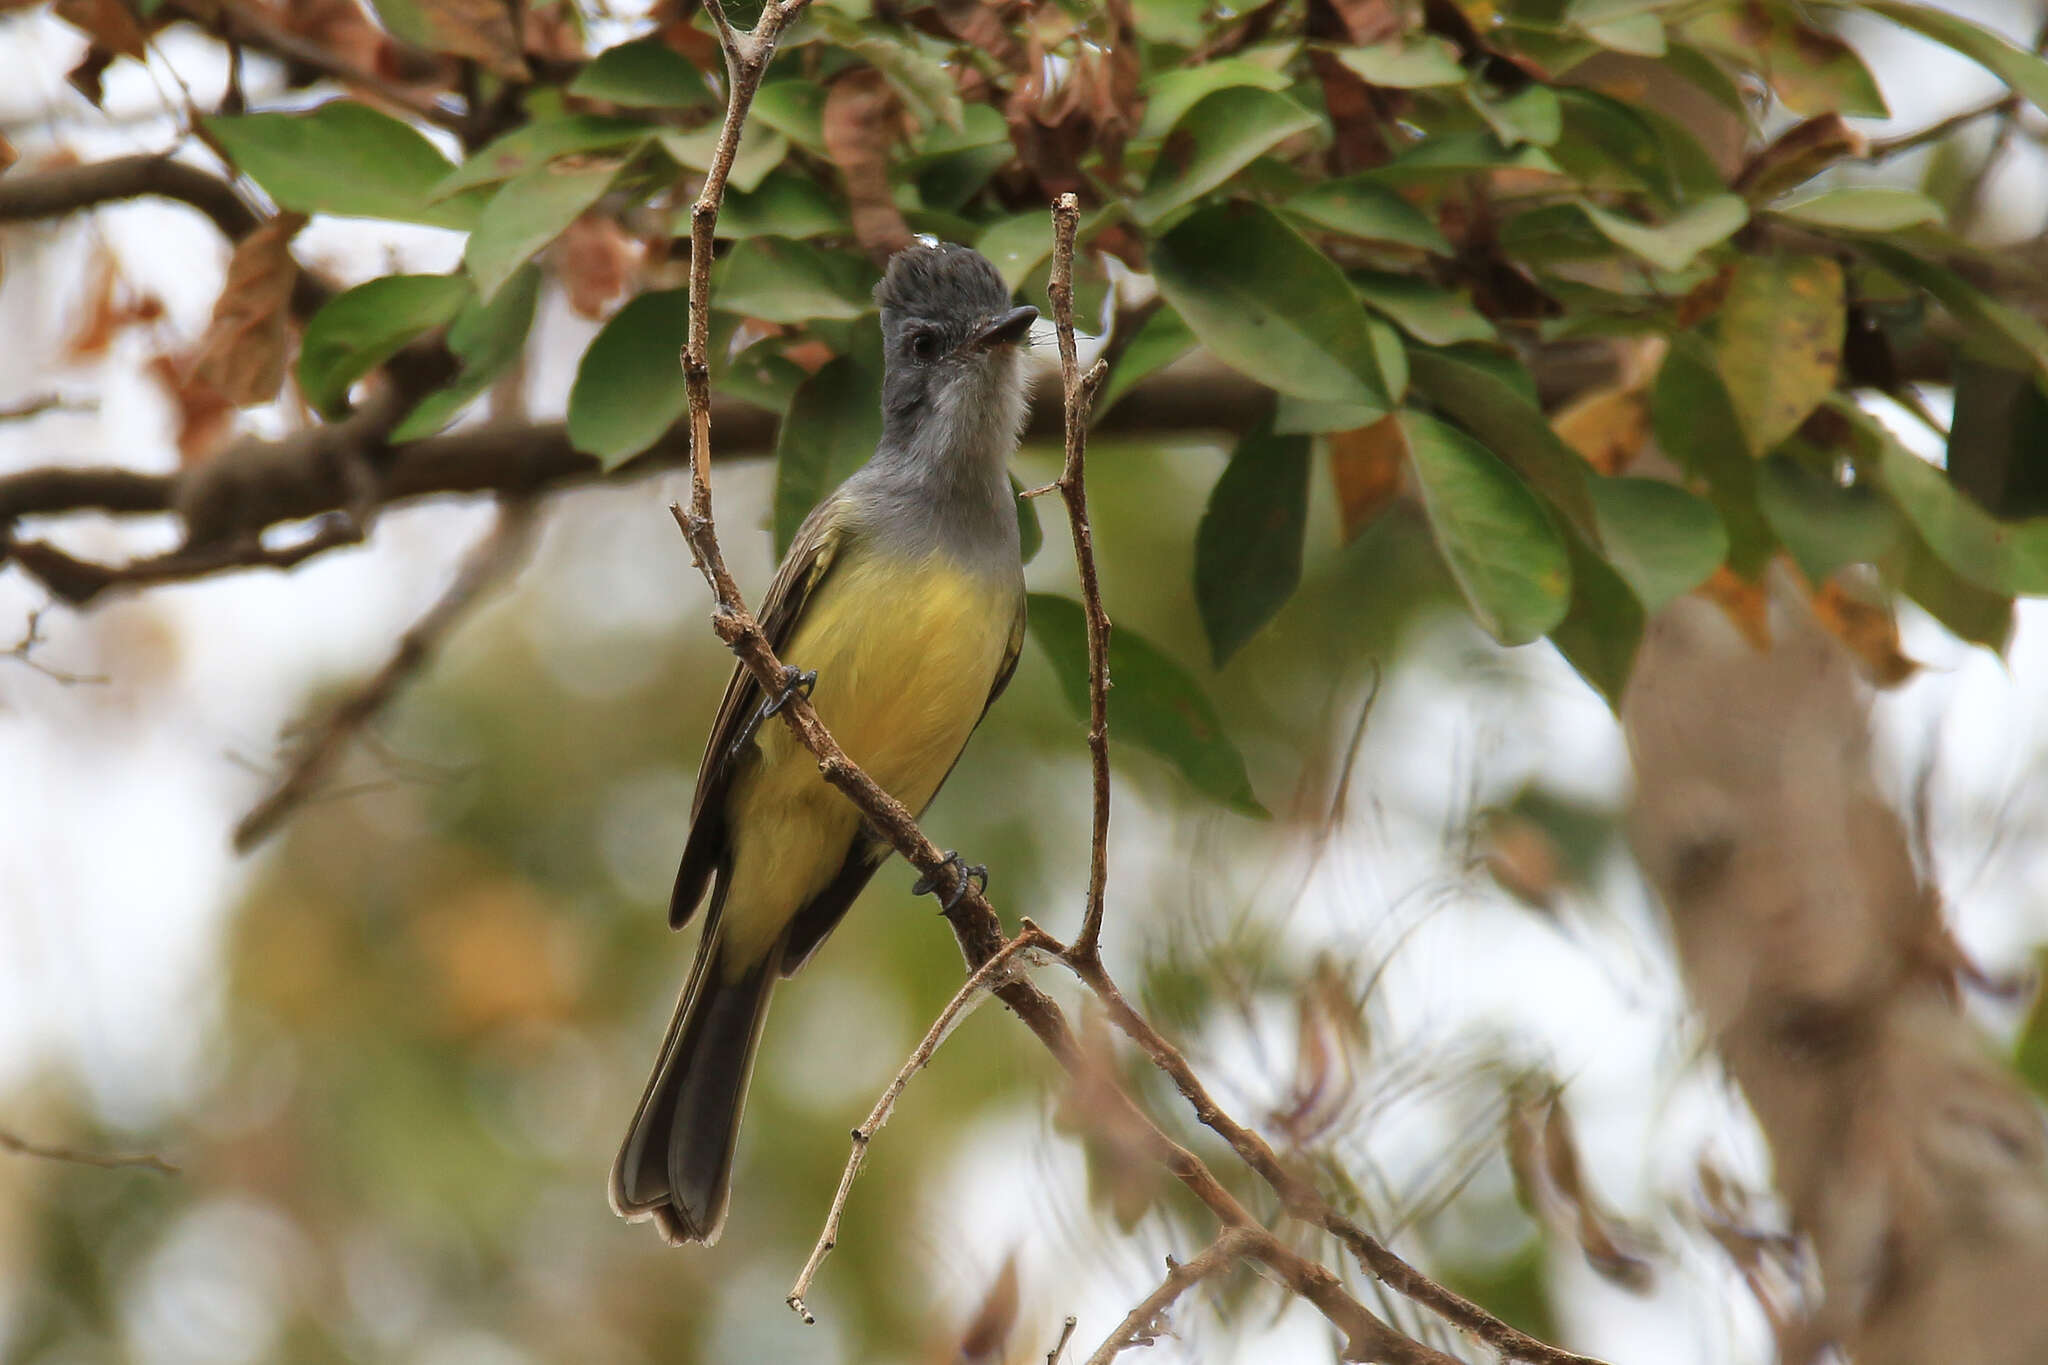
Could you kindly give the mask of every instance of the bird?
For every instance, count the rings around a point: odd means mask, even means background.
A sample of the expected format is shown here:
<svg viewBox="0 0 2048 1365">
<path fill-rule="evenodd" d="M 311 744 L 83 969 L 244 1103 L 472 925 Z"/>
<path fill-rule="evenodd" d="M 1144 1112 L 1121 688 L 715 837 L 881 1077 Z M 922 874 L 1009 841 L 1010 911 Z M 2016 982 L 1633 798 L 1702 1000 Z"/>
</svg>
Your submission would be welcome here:
<svg viewBox="0 0 2048 1365">
<path fill-rule="evenodd" d="M 682 928 L 709 896 L 695 959 L 656 1065 L 611 1172 L 610 1204 L 626 1220 L 651 1220 L 669 1244 L 714 1243 L 725 1223 L 740 1117 L 774 985 L 808 961 L 892 851 L 784 725 L 763 723 L 801 691 L 850 758 L 915 814 L 924 812 L 1014 671 L 1025 632 L 1026 607 L 1017 506 L 1007 466 L 1023 431 L 1028 395 L 1022 354 L 1038 310 L 1017 304 L 992 263 L 970 247 L 921 240 L 893 254 L 874 292 L 883 340 L 882 433 L 872 457 L 808 514 L 779 565 L 759 613 L 761 628 L 786 669 L 774 697 L 742 666 L 735 668 L 716 715 L 698 775 L 687 836 L 669 908 L 671 928 Z M 950 852 L 952 903 L 976 874 Z M 925 877 L 914 891 L 942 889 Z"/>
</svg>

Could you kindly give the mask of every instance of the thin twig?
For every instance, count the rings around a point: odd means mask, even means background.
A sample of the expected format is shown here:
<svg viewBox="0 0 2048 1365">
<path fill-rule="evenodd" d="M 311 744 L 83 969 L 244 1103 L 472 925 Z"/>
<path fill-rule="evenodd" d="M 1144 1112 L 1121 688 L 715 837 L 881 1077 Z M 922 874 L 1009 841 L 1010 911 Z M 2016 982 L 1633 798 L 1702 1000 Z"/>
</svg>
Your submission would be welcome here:
<svg viewBox="0 0 2048 1365">
<path fill-rule="evenodd" d="M 786 1298 L 787 1304 L 808 1324 L 816 1322 L 804 1300 L 826 1256 L 836 1247 L 843 1210 L 853 1185 L 864 1163 L 873 1138 L 891 1117 L 896 1102 L 915 1073 L 927 1065 L 945 1039 L 996 981 L 1008 973 L 1012 959 L 1029 949 L 1060 946 L 1027 920 L 1019 934 L 979 967 L 961 985 L 887 1087 L 861 1125 L 852 1130 L 852 1148 L 822 1230 L 807 1261 Z"/>
<path fill-rule="evenodd" d="M 1053 1347 L 1047 1352 L 1046 1365 L 1057 1365 L 1076 1329 L 1078 1318 L 1070 1314 L 1064 1319 L 1061 1332 Z"/>
<path fill-rule="evenodd" d="M 1159 1317 L 1190 1288 L 1228 1268 L 1245 1255 L 1254 1238 L 1250 1230 L 1240 1227 L 1223 1228 L 1205 1250 L 1184 1264 L 1167 1257 L 1167 1273 L 1159 1285 L 1127 1315 L 1089 1358 L 1086 1365 L 1108 1365 L 1123 1351 L 1134 1345 L 1150 1345 L 1162 1329 L 1157 1326 Z"/>
<path fill-rule="evenodd" d="M 48 608 L 37 608 L 30 613 L 20 640 L 0 656 L 22 664 L 62 685 L 105 685 L 111 680 L 107 675 L 99 674 L 90 675 L 73 673 L 50 666 L 35 656 L 35 650 L 47 640 L 41 629 L 42 619 Z"/>
<path fill-rule="evenodd" d="M 1938 142 L 1967 126 L 1988 117 L 2008 115 L 2018 109 L 2021 99 L 2016 95 L 2006 95 L 1952 115 L 1911 133 L 1871 142 L 1867 150 L 1868 159 L 1878 161 Z"/>
<path fill-rule="evenodd" d="M 0 1130 L 0 1150 L 27 1157 L 106 1169 L 136 1168 L 150 1170 L 167 1175 L 181 1174 L 178 1166 L 153 1153 L 103 1154 L 33 1142 L 5 1130 Z"/>
<path fill-rule="evenodd" d="M 1073 255 L 1080 214 L 1077 196 L 1063 193 L 1051 208 L 1055 237 L 1049 288 L 1061 363 L 1065 448 L 1064 464 L 1056 485 L 1066 506 L 1081 585 L 1087 630 L 1090 721 L 1089 736 L 1093 790 L 1091 853 L 1084 921 L 1071 950 L 1086 960 L 1098 954 L 1107 873 L 1107 841 L 1111 794 L 1108 761 L 1107 691 L 1110 685 L 1107 661 L 1111 624 L 1103 609 L 1086 500 L 1085 455 L 1088 409 L 1107 369 L 1099 359 L 1084 378 L 1079 370 L 1073 315 Z"/>
<path fill-rule="evenodd" d="M 371 678 L 336 704 L 301 746 L 287 774 L 237 823 L 232 840 L 236 852 L 245 854 L 255 848 L 318 790 L 350 740 L 387 706 L 403 685 L 423 668 L 451 629 L 487 591 L 522 563 L 532 539 L 534 509 L 528 501 L 504 502 L 494 527 L 472 551 L 447 591 L 407 630 L 386 662 Z"/>
</svg>

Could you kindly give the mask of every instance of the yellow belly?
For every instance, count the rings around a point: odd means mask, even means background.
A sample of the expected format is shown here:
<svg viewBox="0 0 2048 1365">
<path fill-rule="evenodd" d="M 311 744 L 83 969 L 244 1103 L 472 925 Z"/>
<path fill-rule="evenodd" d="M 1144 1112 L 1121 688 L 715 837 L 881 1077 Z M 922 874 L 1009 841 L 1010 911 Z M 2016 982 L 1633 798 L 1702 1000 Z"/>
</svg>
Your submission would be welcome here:
<svg viewBox="0 0 2048 1365">
<path fill-rule="evenodd" d="M 985 706 L 1010 635 L 1016 602 L 1001 586 L 936 557 L 920 562 L 886 561 L 868 552 L 851 549 L 805 609 L 801 622 L 780 654 L 785 663 L 819 673 L 812 704 L 850 757 L 911 811 L 921 814 L 969 738 Z M 780 721 L 763 725 L 757 736 L 762 758 L 735 781 L 727 800 L 734 869 L 722 919 L 731 963 L 755 962 L 802 906 L 826 886 L 841 866 L 859 827 L 860 814 L 845 797 L 822 780 L 815 760 Z"/>
</svg>

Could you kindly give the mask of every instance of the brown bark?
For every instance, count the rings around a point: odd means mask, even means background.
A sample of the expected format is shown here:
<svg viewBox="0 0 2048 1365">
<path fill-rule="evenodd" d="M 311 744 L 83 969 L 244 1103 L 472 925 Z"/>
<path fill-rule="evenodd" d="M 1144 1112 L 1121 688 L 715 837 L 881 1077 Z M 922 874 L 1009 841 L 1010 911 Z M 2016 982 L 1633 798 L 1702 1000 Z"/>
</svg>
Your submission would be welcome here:
<svg viewBox="0 0 2048 1365">
<path fill-rule="evenodd" d="M 1622 712 L 1638 782 L 1631 832 L 1641 864 L 1667 906 L 1687 987 L 1729 1072 L 1747 1097 L 1773 1153 L 1777 1185 L 1817 1263 L 1825 1297 L 1781 1345 L 1787 1362 L 1808 1362 L 1832 1341 L 1860 1365 L 2019 1365 L 2048 1358 L 2048 1152 L 2037 1107 L 1959 1007 L 1958 955 L 1942 922 L 1939 894 L 1916 865 L 1905 824 L 1877 788 L 1869 760 L 1869 699 L 1848 657 L 1791 591 L 1773 594 L 1771 649 L 1754 650 L 1718 608 L 1700 598 L 1681 599 L 1651 623 Z"/>
</svg>

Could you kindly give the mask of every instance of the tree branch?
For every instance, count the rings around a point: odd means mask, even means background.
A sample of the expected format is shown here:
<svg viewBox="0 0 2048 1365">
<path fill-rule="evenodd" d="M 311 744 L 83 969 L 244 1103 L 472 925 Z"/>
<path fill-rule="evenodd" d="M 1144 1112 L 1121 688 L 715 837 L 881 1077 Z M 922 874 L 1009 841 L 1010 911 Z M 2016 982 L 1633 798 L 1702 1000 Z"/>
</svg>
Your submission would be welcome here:
<svg viewBox="0 0 2048 1365">
<path fill-rule="evenodd" d="M 144 154 L 0 178 L 0 224 L 61 217 L 112 202 L 145 197 L 165 198 L 186 204 L 207 216 L 229 240 L 240 240 L 263 221 L 226 180 L 167 154 Z"/>
<path fill-rule="evenodd" d="M 1103 608 L 1086 499 L 1085 458 L 1088 415 L 1094 394 L 1108 371 L 1106 362 L 1099 359 L 1084 379 L 1079 372 L 1073 317 L 1073 254 L 1080 213 L 1077 196 L 1063 193 L 1052 208 L 1055 242 L 1049 287 L 1061 364 L 1065 455 L 1062 472 L 1056 484 L 1065 504 L 1081 586 L 1087 633 L 1090 727 L 1088 736 L 1092 782 L 1092 825 L 1089 875 L 1083 923 L 1072 950 L 1077 956 L 1093 959 L 1098 952 L 1107 875 L 1107 842 L 1111 795 L 1108 756 L 1107 694 L 1110 684 L 1107 661 L 1111 624 Z"/>
<path fill-rule="evenodd" d="M 1162 1329 L 1156 1325 L 1162 1314 L 1189 1289 L 1204 1280 L 1228 1268 L 1247 1253 L 1254 1239 L 1246 1228 L 1225 1227 L 1202 1253 L 1186 1263 L 1176 1263 L 1170 1256 L 1166 1259 L 1167 1273 L 1159 1286 L 1135 1306 L 1089 1359 L 1085 1365 L 1110 1365 L 1116 1356 L 1133 1345 L 1149 1345 Z"/>
<path fill-rule="evenodd" d="M 914 1074 L 928 1064 L 943 1041 L 989 990 L 1008 973 L 1012 959 L 1034 948 L 1060 946 L 1027 920 L 1019 934 L 968 976 L 882 1094 L 864 1122 L 852 1131 L 852 1148 L 822 1230 L 807 1261 L 786 1298 L 787 1305 L 808 1324 L 816 1322 L 803 1301 L 826 1256 L 836 1247 L 843 1209 L 874 1137 L 891 1116 L 896 1102 Z"/>
<path fill-rule="evenodd" d="M 149 1153 L 117 1154 L 103 1154 L 33 1142 L 0 1128 L 0 1150 L 22 1156 L 107 1169 L 132 1168 L 145 1169 L 168 1175 L 180 1174 L 180 1168 L 157 1155 Z"/>
<path fill-rule="evenodd" d="M 446 635 L 491 588 L 518 568 L 530 548 L 535 517 L 533 505 L 523 500 L 504 503 L 494 526 L 472 551 L 448 591 L 404 634 L 388 660 L 372 677 L 334 706 L 296 755 L 287 774 L 236 824 L 232 846 L 243 855 L 253 850 L 317 790 L 352 737 L 362 730 L 428 662 Z"/>
</svg>

